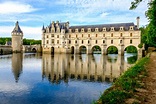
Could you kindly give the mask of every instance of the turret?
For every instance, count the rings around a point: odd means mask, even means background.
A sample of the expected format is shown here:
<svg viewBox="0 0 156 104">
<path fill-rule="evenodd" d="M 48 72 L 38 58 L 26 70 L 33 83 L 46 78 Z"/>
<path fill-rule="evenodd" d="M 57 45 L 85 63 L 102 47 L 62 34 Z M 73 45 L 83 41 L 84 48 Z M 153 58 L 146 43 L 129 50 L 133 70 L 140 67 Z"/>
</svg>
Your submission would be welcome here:
<svg viewBox="0 0 156 104">
<path fill-rule="evenodd" d="M 20 28 L 18 21 L 17 21 L 15 25 L 15 27 L 12 32 L 11 35 L 12 33 L 12 48 L 13 52 L 22 52 L 23 38 L 23 33 L 21 29 Z"/>
<path fill-rule="evenodd" d="M 45 29 L 43 24 L 42 31 L 42 33 L 45 33 Z"/>
</svg>

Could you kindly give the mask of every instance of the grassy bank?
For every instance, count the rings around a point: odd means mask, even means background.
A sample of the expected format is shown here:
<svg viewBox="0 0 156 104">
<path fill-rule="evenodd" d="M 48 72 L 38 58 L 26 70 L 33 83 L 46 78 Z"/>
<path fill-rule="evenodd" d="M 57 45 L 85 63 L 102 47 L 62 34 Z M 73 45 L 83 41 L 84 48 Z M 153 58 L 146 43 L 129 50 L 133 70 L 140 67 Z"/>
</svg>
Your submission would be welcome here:
<svg viewBox="0 0 156 104">
<path fill-rule="evenodd" d="M 143 88 L 144 86 L 143 82 L 142 84 L 143 77 L 144 79 L 147 75 L 147 72 L 145 68 L 145 64 L 149 61 L 149 57 L 145 57 L 136 62 L 136 64 L 132 67 L 131 67 L 121 76 L 113 83 L 112 87 L 106 90 L 103 95 L 102 94 L 99 100 L 94 103 L 97 104 L 124 104 L 126 100 L 126 99 L 130 98 L 137 99 L 137 96 L 134 96 L 134 93 L 137 92 L 138 87 L 139 88 Z M 137 102 L 132 102 L 135 104 L 137 104 Z"/>
</svg>

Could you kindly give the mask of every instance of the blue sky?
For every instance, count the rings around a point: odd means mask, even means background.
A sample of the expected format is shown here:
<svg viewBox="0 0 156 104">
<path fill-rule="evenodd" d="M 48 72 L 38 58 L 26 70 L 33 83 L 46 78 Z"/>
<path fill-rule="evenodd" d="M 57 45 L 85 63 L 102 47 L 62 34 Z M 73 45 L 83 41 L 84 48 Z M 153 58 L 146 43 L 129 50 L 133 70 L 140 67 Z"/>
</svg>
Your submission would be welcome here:
<svg viewBox="0 0 156 104">
<path fill-rule="evenodd" d="M 147 1 L 149 0 L 146 0 L 140 4 L 138 8 L 134 10 L 129 10 L 130 4 L 132 0 L 0 0 L 0 37 L 11 37 L 11 32 L 13 29 L 16 21 L 19 21 L 20 26 L 24 34 L 24 38 L 37 39 L 41 39 L 41 31 L 43 24 L 46 26 L 50 24 L 50 22 L 55 21 L 59 21 L 64 22 L 68 21 L 70 22 L 70 26 L 77 25 L 101 24 L 117 23 L 134 22 L 136 25 L 136 17 L 140 15 L 140 26 L 143 26 L 149 23 L 145 16 L 145 12 L 147 9 Z"/>
</svg>

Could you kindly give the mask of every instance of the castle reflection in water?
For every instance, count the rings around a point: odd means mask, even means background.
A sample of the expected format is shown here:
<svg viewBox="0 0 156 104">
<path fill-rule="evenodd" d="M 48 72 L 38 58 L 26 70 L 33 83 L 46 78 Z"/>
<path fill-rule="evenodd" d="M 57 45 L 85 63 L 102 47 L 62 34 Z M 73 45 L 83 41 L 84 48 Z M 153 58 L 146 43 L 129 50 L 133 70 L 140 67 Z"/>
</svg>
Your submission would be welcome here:
<svg viewBox="0 0 156 104">
<path fill-rule="evenodd" d="M 101 82 L 108 81 L 112 82 L 113 81 L 120 76 L 123 72 L 127 70 L 127 68 L 131 66 L 132 65 L 127 63 L 129 62 L 126 62 L 127 58 L 125 59 L 124 60 L 124 56 L 116 55 L 104 55 L 98 54 L 92 55 L 80 54 L 82 55 L 60 54 L 51 55 L 49 54 L 43 54 L 42 59 L 42 75 L 43 79 L 46 78 L 52 83 L 59 83 L 63 80 L 66 83 L 68 83 L 68 80 L 78 80 L 93 81 L 97 81 Z M 133 58 L 132 60 L 133 60 L 137 61 Z"/>
</svg>

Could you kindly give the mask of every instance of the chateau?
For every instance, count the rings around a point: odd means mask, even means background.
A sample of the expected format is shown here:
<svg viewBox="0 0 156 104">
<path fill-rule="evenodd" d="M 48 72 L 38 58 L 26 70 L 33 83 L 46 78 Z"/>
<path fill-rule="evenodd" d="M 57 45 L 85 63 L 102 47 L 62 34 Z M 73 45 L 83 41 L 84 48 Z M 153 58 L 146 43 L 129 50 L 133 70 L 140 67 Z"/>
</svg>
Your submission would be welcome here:
<svg viewBox="0 0 156 104">
<path fill-rule="evenodd" d="M 46 27 L 43 26 L 42 31 L 42 52 L 45 53 L 67 53 L 78 54 L 82 52 L 82 50 L 85 50 L 87 54 L 92 54 L 94 49 L 98 46 L 100 50 L 101 54 L 107 54 L 107 50 L 110 46 L 114 46 L 117 47 L 118 51 L 118 54 L 123 55 L 124 53 L 125 48 L 129 46 L 135 46 L 140 54 L 141 50 L 141 49 L 138 48 L 139 43 L 140 45 L 141 37 L 141 32 L 139 29 L 139 17 L 137 17 L 137 25 L 136 25 L 133 23 L 123 23 L 109 24 L 89 25 L 73 26 L 69 26 L 69 22 L 63 22 L 59 23 L 59 21 L 50 23 L 50 25 Z"/>
</svg>

